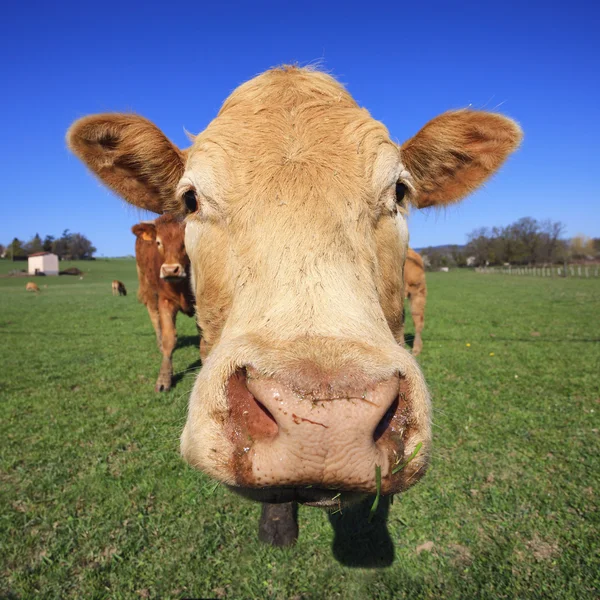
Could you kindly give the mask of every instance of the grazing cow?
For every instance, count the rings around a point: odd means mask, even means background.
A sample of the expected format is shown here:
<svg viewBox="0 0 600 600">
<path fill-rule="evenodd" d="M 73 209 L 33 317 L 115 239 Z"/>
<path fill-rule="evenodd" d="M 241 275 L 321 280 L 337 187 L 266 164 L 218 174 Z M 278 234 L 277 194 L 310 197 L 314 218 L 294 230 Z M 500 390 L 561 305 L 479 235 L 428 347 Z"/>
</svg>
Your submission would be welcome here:
<svg viewBox="0 0 600 600">
<path fill-rule="evenodd" d="M 112 294 L 114 295 L 125 296 L 127 295 L 127 291 L 125 286 L 122 282 L 117 280 L 113 280 L 112 283 Z"/>
<path fill-rule="evenodd" d="M 74 123 L 68 134 L 69 147 L 109 186 L 132 204 L 159 213 L 186 214 L 185 245 L 192 264 L 192 282 L 198 302 L 197 317 L 209 354 L 192 390 L 180 450 L 188 462 L 248 497 L 265 503 L 260 528 L 261 538 L 276 544 L 292 543 L 296 536 L 295 503 L 334 508 L 376 491 L 387 496 L 407 489 L 424 475 L 431 449 L 431 417 L 429 393 L 416 359 L 402 346 L 404 291 L 402 272 L 408 246 L 407 207 L 443 206 L 459 200 L 483 183 L 519 145 L 522 131 L 512 120 L 498 114 L 469 110 L 450 111 L 435 118 L 402 146 L 395 145 L 383 124 L 375 120 L 329 75 L 309 69 L 285 67 L 270 70 L 240 86 L 229 96 L 217 116 L 185 151 L 176 147 L 148 120 L 128 113 L 87 116 Z"/>
<path fill-rule="evenodd" d="M 38 293 L 39 292 L 40 292 L 38 285 L 32 282 L 28 282 L 26 285 L 26 291 L 30 291 Z"/>
<path fill-rule="evenodd" d="M 413 345 L 413 355 L 416 356 L 421 352 L 423 346 L 421 335 L 424 325 L 424 312 L 426 301 L 427 291 L 424 265 L 422 257 L 416 252 L 409 247 L 404 268 L 404 290 L 405 296 L 409 301 L 411 315 L 414 323 L 415 331 L 415 335 Z"/>
<path fill-rule="evenodd" d="M 193 295 L 190 286 L 190 277 L 189 260 L 185 250 L 184 240 L 185 224 L 181 219 L 170 215 L 164 215 L 153 221 L 139 223 L 132 227 L 132 232 L 136 237 L 135 252 L 139 283 L 138 298 L 146 307 L 155 330 L 157 342 L 163 357 L 159 375 L 155 387 L 155 391 L 169 391 L 172 381 L 172 355 L 177 341 L 176 326 L 176 318 L 179 311 L 191 317 L 195 312 Z"/>
</svg>

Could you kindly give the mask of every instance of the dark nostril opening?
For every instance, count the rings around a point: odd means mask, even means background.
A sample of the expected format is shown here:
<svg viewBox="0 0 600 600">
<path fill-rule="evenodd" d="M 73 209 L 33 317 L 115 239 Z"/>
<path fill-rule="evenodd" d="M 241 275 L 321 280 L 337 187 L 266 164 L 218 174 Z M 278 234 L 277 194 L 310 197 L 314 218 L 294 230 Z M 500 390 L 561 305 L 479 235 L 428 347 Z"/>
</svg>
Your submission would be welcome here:
<svg viewBox="0 0 600 600">
<path fill-rule="evenodd" d="M 392 421 L 398 409 L 399 405 L 399 396 L 397 396 L 393 403 L 390 406 L 378 424 L 374 432 L 373 438 L 376 443 L 382 436 L 386 431 L 392 427 Z"/>
<path fill-rule="evenodd" d="M 276 421 L 273 415 L 272 414 L 262 403 L 252 396 L 253 400 L 254 400 L 258 407 L 264 414 L 267 417 L 277 426 Z"/>
</svg>

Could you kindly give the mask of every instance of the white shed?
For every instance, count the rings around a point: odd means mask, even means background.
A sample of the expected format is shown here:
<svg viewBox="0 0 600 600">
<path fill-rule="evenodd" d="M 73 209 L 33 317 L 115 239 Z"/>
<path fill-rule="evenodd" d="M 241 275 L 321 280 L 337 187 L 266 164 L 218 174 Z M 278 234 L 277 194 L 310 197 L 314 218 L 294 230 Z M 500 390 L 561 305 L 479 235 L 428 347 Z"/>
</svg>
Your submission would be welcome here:
<svg viewBox="0 0 600 600">
<path fill-rule="evenodd" d="M 30 255 L 28 258 L 28 273 L 32 275 L 42 272 L 48 275 L 58 275 L 59 271 L 59 261 L 57 255 L 49 252 L 39 252 Z"/>
</svg>

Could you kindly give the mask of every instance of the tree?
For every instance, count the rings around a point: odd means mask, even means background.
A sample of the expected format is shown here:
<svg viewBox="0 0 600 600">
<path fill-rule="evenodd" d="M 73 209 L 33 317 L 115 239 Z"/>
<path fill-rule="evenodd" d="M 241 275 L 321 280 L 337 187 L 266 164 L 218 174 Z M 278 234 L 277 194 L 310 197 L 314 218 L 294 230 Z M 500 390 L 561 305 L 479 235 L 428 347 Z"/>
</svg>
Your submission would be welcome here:
<svg viewBox="0 0 600 600">
<path fill-rule="evenodd" d="M 44 251 L 51 252 L 53 248 L 53 244 L 55 239 L 55 237 L 51 235 L 46 235 L 43 242 L 42 246 Z"/>
<path fill-rule="evenodd" d="M 489 228 L 482 227 L 475 230 L 468 235 L 467 253 L 475 257 L 475 266 L 482 266 L 491 261 L 492 256 L 491 249 L 491 238 Z"/>
<path fill-rule="evenodd" d="M 467 258 L 465 252 L 455 245 L 451 247 L 450 251 L 450 255 L 454 264 L 458 267 L 465 267 L 467 262 Z"/>
<path fill-rule="evenodd" d="M 90 259 L 96 251 L 96 249 L 86 237 L 79 233 L 75 233 L 70 236 L 69 251 L 70 258 L 76 260 Z"/>
<path fill-rule="evenodd" d="M 3 258 L 7 249 L 6 248 L 3 244 L 0 244 L 0 258 Z"/>
<path fill-rule="evenodd" d="M 594 240 L 591 238 L 583 234 L 579 234 L 571 239 L 570 246 L 571 254 L 573 258 L 586 258 L 590 256 L 594 257 L 595 253 Z"/>
<path fill-rule="evenodd" d="M 467 252 L 475 257 L 475 265 L 490 264 L 520 264 L 553 263 L 561 260 L 564 254 L 565 244 L 560 238 L 566 227 L 560 222 L 553 222 L 549 220 L 541 222 L 529 217 L 525 217 L 510 225 L 503 227 L 494 227 L 491 231 L 485 228 L 476 229 L 468 236 L 469 242 L 467 246 Z"/>
<path fill-rule="evenodd" d="M 541 228 L 542 248 L 541 257 L 543 261 L 551 264 L 562 258 L 564 245 L 561 249 L 561 237 L 565 231 L 566 227 L 562 222 L 553 222 L 549 220 L 546 220 L 541 223 Z"/>
<path fill-rule="evenodd" d="M 539 225 L 537 221 L 530 217 L 524 217 L 512 225 L 516 238 L 523 244 L 525 251 L 524 262 L 532 263 L 536 262 L 538 248 L 540 244 Z"/>
<path fill-rule="evenodd" d="M 71 236 L 68 229 L 64 229 L 62 236 L 58 239 L 54 240 L 52 247 L 52 252 L 58 255 L 62 259 L 69 258 L 69 248 L 70 244 Z"/>
<path fill-rule="evenodd" d="M 22 256 L 26 256 L 24 249 L 24 244 L 22 241 L 15 237 L 7 249 L 6 257 L 9 258 L 14 259 L 14 257 Z"/>
<path fill-rule="evenodd" d="M 24 246 L 25 253 L 28 255 L 43 251 L 43 247 L 42 240 L 37 232 L 36 235 L 28 242 Z"/>
</svg>

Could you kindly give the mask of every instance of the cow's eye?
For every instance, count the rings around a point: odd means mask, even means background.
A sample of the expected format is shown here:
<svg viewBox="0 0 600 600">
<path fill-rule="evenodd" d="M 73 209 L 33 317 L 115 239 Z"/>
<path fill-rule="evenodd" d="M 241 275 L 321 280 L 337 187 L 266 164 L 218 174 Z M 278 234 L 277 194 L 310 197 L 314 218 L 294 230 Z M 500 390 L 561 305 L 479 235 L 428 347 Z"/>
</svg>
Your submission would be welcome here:
<svg viewBox="0 0 600 600">
<path fill-rule="evenodd" d="M 404 204 L 404 200 L 407 192 L 407 187 L 404 183 L 400 182 L 396 182 L 396 203 L 400 205 Z"/>
<path fill-rule="evenodd" d="M 197 196 L 195 190 L 188 190 L 183 194 L 183 198 L 187 211 L 191 213 L 197 211 L 198 207 Z"/>
</svg>

